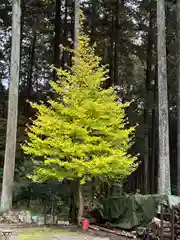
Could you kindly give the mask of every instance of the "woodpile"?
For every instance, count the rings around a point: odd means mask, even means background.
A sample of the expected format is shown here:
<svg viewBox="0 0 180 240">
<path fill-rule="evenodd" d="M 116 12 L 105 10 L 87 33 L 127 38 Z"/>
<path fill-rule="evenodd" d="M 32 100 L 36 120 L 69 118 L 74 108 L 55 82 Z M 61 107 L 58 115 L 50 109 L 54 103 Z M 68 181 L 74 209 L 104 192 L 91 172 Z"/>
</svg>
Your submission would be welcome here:
<svg viewBox="0 0 180 240">
<path fill-rule="evenodd" d="M 178 239 L 176 240 L 180 239 L 180 204 L 173 207 L 174 224 L 172 225 L 174 225 L 175 239 Z"/>
<path fill-rule="evenodd" d="M 135 235 L 131 233 L 121 230 L 115 229 L 110 229 L 108 228 L 95 225 L 91 225 L 90 224 L 89 229 L 96 231 L 96 235 L 99 232 L 106 232 L 108 234 L 115 235 L 113 236 L 125 237 L 127 239 L 137 239 Z"/>
<path fill-rule="evenodd" d="M 110 229 L 106 227 L 102 227 L 95 225 L 90 225 L 90 229 L 97 231 L 101 231 L 113 234 L 117 236 L 123 236 L 127 238 L 132 239 L 137 237 L 137 239 L 151 240 L 162 240 L 160 239 L 167 240 L 171 240 L 169 239 L 176 240 L 180 240 L 180 204 L 175 206 L 170 210 L 169 211 L 168 207 L 164 208 L 162 207 L 161 213 L 157 216 L 159 217 L 154 217 L 151 222 L 148 226 L 147 228 L 137 228 L 136 231 L 128 232 L 120 230 L 114 229 Z"/>
<path fill-rule="evenodd" d="M 172 239 L 172 232 L 171 223 L 168 221 L 163 220 L 162 224 L 161 221 L 161 220 L 157 218 L 153 218 L 151 224 L 150 222 L 149 226 L 144 233 L 144 235 L 143 239 L 161 239 L 161 237 L 163 237 L 162 239 L 167 240 Z M 161 227 L 161 223 L 163 227 L 162 229 Z"/>
<path fill-rule="evenodd" d="M 145 239 L 149 239 L 148 237 L 150 237 L 150 239 L 161 239 L 167 240 L 172 239 L 180 240 L 180 204 L 175 206 L 174 206 L 171 211 L 163 213 L 161 213 L 160 218 L 162 219 L 157 218 L 153 218 L 152 222 L 149 227 L 149 228 L 146 229 L 146 233 L 144 234 L 147 236 L 143 238 Z"/>
</svg>

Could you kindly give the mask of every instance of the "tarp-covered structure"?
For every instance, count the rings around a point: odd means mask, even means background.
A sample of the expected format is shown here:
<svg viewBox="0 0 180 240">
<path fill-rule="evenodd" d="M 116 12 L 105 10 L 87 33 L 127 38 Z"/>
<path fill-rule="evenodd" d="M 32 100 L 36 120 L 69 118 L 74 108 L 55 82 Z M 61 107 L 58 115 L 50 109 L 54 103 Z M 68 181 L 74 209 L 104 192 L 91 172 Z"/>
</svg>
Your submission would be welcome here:
<svg viewBox="0 0 180 240">
<path fill-rule="evenodd" d="M 109 223 L 111 227 L 115 227 L 123 229 L 128 230 L 132 229 L 136 227 L 145 225 L 151 221 L 153 217 L 155 217 L 160 210 L 160 204 L 166 204 L 169 208 L 180 203 L 180 197 L 175 196 L 171 195 L 167 196 L 168 195 L 143 195 L 138 194 L 134 195 L 130 195 L 115 197 L 110 197 L 104 200 L 103 199 L 101 212 L 103 219 Z"/>
</svg>

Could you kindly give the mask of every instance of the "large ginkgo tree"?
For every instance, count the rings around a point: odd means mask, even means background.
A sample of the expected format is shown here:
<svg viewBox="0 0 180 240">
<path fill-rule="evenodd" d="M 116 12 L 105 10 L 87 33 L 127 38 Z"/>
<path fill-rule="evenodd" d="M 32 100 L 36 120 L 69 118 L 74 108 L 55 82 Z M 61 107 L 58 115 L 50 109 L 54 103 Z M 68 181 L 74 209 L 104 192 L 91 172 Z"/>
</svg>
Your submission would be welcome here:
<svg viewBox="0 0 180 240">
<path fill-rule="evenodd" d="M 48 101 L 48 104 L 40 103 L 32 103 L 32 107 L 37 110 L 36 118 L 32 123 L 27 130 L 28 135 L 28 139 L 23 146 L 24 152 L 34 158 L 35 162 L 34 180 L 44 180 L 48 178 L 55 178 L 59 180 L 65 179 L 78 179 L 82 183 L 94 176 L 100 176 L 106 178 L 126 178 L 136 167 L 135 161 L 136 157 L 131 156 L 128 152 L 133 142 L 133 137 L 134 127 L 129 127 L 125 113 L 125 109 L 128 104 L 121 104 L 113 88 L 104 89 L 103 84 L 107 79 L 107 68 L 100 65 L 101 60 L 94 52 L 94 48 L 89 46 L 89 41 L 87 36 L 80 34 L 79 38 L 78 47 L 75 51 L 76 61 L 69 70 L 58 69 L 59 80 L 55 82 L 50 83 L 55 93 L 54 98 Z"/>
</svg>

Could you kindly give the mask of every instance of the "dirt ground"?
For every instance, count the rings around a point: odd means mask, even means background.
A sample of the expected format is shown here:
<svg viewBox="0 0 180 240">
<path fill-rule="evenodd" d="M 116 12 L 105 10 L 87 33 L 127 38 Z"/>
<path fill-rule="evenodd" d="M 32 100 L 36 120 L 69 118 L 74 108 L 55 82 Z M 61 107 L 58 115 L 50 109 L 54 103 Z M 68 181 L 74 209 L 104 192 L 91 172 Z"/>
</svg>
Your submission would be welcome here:
<svg viewBox="0 0 180 240">
<path fill-rule="evenodd" d="M 72 229 L 66 228 L 62 228 L 54 227 L 56 228 L 38 227 L 26 227 L 14 225 L 10 225 L 4 224 L 5 225 L 0 225 L 0 229 L 12 229 L 13 233 L 9 240 L 60 240 L 124 240 L 129 238 L 117 236 L 105 233 L 105 232 L 98 231 L 98 232 L 94 231 L 86 232 L 81 232 L 74 228 Z M 2 238 L 0 238 L 0 239 L 4 239 Z"/>
</svg>

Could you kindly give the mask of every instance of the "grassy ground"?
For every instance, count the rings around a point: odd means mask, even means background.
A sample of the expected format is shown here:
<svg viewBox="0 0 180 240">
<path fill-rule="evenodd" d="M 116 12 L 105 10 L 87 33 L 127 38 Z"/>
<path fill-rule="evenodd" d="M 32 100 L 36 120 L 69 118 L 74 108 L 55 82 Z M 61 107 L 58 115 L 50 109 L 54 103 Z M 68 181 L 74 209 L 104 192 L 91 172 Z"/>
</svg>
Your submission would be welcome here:
<svg viewBox="0 0 180 240">
<path fill-rule="evenodd" d="M 78 236 L 79 233 L 77 232 L 72 232 L 65 229 L 61 229 L 47 228 L 29 228 L 27 229 L 19 229 L 18 232 L 18 236 L 17 240 L 51 240 L 53 238 L 55 239 L 57 236 L 57 239 L 61 237 L 59 236 Z"/>
</svg>

